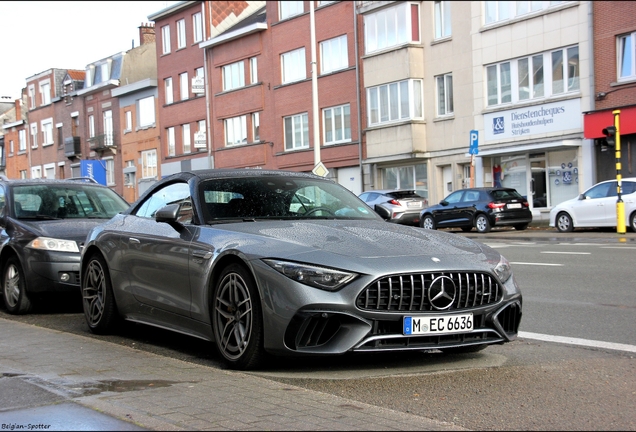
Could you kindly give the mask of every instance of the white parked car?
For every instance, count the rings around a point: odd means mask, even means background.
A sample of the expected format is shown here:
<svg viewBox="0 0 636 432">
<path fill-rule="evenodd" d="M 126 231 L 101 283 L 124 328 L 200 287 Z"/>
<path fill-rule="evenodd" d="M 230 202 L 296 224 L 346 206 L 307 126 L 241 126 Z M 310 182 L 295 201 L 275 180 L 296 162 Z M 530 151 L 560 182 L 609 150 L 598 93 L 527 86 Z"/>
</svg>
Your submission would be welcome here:
<svg viewBox="0 0 636 432">
<path fill-rule="evenodd" d="M 617 180 L 608 180 L 595 185 L 575 198 L 563 202 L 554 207 L 550 213 L 550 226 L 561 232 L 571 232 L 574 228 L 589 227 L 616 227 L 617 217 Z M 626 226 L 636 232 L 636 177 L 622 179 L 622 192 L 621 197 L 624 203 Z"/>
</svg>

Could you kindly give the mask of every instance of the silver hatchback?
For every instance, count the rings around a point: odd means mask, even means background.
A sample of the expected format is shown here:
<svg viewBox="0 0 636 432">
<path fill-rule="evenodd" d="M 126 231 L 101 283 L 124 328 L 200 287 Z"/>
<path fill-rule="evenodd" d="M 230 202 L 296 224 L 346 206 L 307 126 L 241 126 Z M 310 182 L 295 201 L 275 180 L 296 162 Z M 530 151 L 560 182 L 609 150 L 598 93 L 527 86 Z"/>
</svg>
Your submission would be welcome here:
<svg viewBox="0 0 636 432">
<path fill-rule="evenodd" d="M 422 210 L 429 206 L 427 199 L 421 196 L 414 189 L 396 189 L 394 190 L 377 190 L 364 192 L 358 197 L 377 212 L 381 217 L 389 222 L 407 225 L 419 226 L 420 214 Z"/>
</svg>

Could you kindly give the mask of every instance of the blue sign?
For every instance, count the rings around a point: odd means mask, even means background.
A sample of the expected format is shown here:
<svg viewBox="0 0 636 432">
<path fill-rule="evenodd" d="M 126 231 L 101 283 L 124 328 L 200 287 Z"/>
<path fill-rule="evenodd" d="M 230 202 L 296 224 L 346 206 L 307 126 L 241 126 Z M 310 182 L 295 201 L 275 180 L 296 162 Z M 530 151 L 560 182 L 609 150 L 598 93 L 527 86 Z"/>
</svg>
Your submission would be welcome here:
<svg viewBox="0 0 636 432">
<path fill-rule="evenodd" d="M 471 130 L 470 133 L 470 141 L 469 154 L 473 155 L 477 155 L 478 153 L 478 131 L 476 130 Z"/>
<path fill-rule="evenodd" d="M 93 179 L 99 183 L 103 185 L 107 185 L 106 178 L 106 170 L 104 165 L 102 161 L 96 160 L 81 160 L 80 163 L 80 175 L 83 177 L 87 177 Z"/>
<path fill-rule="evenodd" d="M 497 117 L 493 118 L 492 126 L 493 132 L 493 134 L 501 134 L 505 132 L 505 125 L 504 118 L 503 116 L 501 117 Z"/>
</svg>

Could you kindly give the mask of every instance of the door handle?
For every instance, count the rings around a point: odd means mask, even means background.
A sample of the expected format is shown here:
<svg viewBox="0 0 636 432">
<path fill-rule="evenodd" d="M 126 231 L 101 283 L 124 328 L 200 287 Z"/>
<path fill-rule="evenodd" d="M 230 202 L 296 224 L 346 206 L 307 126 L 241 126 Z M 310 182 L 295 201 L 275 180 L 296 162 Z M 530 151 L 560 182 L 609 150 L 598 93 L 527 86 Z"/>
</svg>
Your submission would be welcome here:
<svg viewBox="0 0 636 432">
<path fill-rule="evenodd" d="M 204 259 L 210 259 L 212 256 L 212 252 L 201 250 L 196 250 L 198 251 L 193 251 L 192 254 L 194 257 Z"/>
<path fill-rule="evenodd" d="M 129 243 L 134 243 L 139 244 L 140 242 L 140 240 L 136 238 L 131 238 L 133 237 L 129 238 Z"/>
</svg>

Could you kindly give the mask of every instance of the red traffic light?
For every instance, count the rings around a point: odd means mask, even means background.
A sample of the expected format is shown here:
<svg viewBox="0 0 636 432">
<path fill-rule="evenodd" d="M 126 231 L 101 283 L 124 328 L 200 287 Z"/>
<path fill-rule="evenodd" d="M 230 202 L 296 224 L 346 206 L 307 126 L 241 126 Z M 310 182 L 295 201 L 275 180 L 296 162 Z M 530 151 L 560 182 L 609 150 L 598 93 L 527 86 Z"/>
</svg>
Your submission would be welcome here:
<svg viewBox="0 0 636 432">
<path fill-rule="evenodd" d="M 615 146 L 616 127 L 614 126 L 608 126 L 602 130 L 602 132 L 606 137 L 606 141 L 608 146 Z"/>
</svg>

